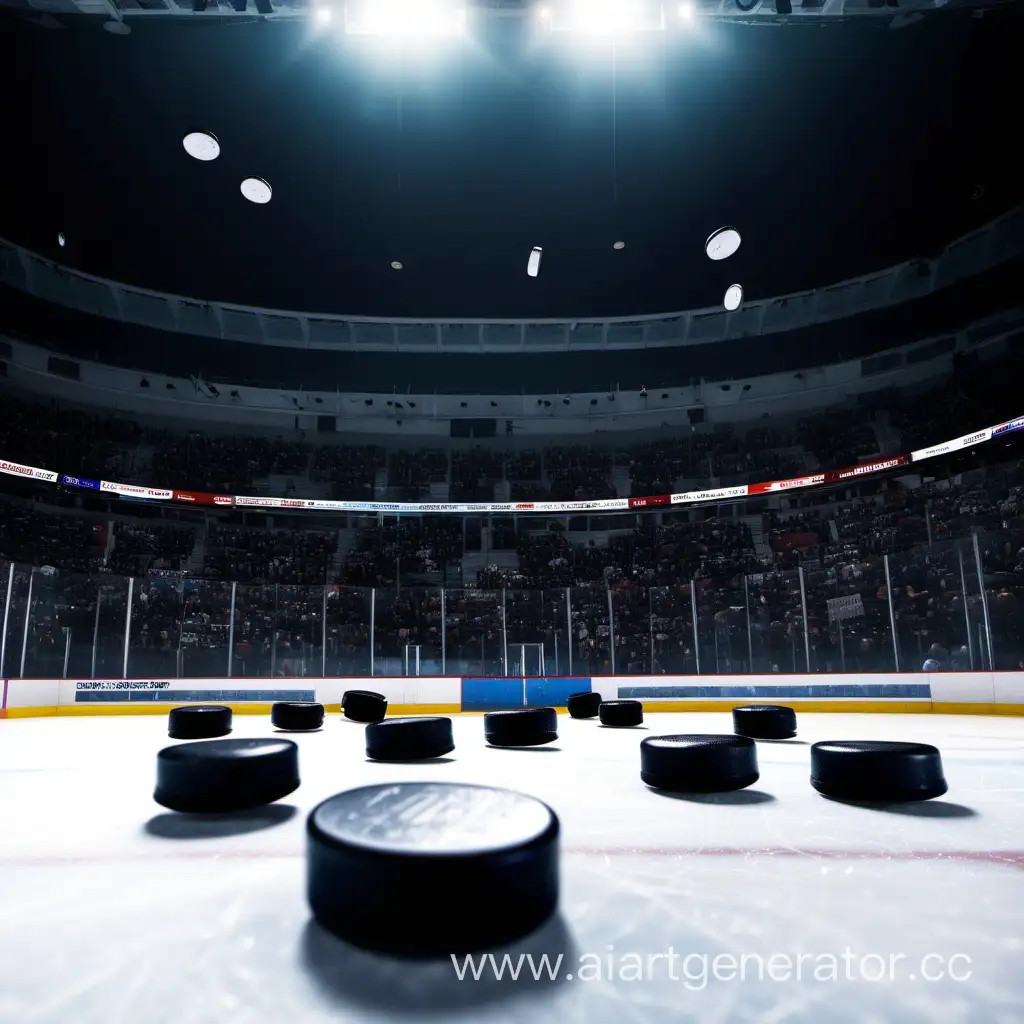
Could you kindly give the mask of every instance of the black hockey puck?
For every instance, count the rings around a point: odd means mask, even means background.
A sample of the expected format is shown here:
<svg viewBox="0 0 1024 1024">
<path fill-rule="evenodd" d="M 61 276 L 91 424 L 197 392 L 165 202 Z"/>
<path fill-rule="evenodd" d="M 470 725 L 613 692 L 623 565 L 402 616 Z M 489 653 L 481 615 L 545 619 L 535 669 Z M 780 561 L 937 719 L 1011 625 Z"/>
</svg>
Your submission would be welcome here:
<svg viewBox="0 0 1024 1024">
<path fill-rule="evenodd" d="M 293 741 L 281 739 L 249 739 L 236 738 L 176 745 L 161 750 L 157 756 L 157 781 L 154 798 L 158 803 L 175 811 L 197 813 L 223 813 L 260 807 L 282 798 L 299 787 L 298 748 Z"/>
<path fill-rule="evenodd" d="M 232 729 L 232 711 L 228 706 L 205 705 L 192 705 L 172 708 L 169 714 L 168 734 L 170 738 L 195 740 L 219 737 L 229 734 Z"/>
<path fill-rule="evenodd" d="M 324 720 L 324 708 L 322 704 L 314 702 L 277 702 L 272 705 L 271 716 L 272 724 L 279 729 L 293 731 L 315 730 L 321 728 Z"/>
<path fill-rule="evenodd" d="M 384 761 L 409 761 L 426 760 L 440 757 L 454 750 L 454 744 L 451 719 L 446 717 L 407 717 L 390 719 L 366 726 L 366 756 L 372 759 Z"/>
<path fill-rule="evenodd" d="M 671 735 L 645 738 L 641 743 L 641 780 L 653 788 L 677 792 L 706 793 L 726 792 L 744 788 L 757 782 L 759 775 L 755 743 L 750 738 L 730 735 Z"/>
<path fill-rule="evenodd" d="M 553 707 L 545 708 L 528 708 L 490 712 L 484 715 L 485 736 L 488 743 L 497 746 L 534 746 L 548 743 L 557 739 L 557 714 Z"/>
<path fill-rule="evenodd" d="M 602 725 L 616 727 L 629 727 L 643 724 L 643 704 L 636 700 L 614 700 L 602 702 L 599 707 L 599 718 Z"/>
<path fill-rule="evenodd" d="M 796 736 L 796 717 L 794 709 L 787 706 L 765 705 L 746 705 L 733 708 L 732 714 L 735 734 L 756 739 L 786 739 Z"/>
<path fill-rule="evenodd" d="M 946 794 L 948 787 L 944 776 L 939 749 L 927 744 L 906 742 L 842 740 L 818 742 L 811 746 L 811 786 L 823 795 L 843 800 L 866 802 L 896 803 L 931 799 Z"/>
<path fill-rule="evenodd" d="M 440 956 L 501 946 L 533 931 L 549 918 L 558 905 L 558 819 L 550 808 L 534 798 L 511 791 L 473 785 L 415 782 L 365 787 L 338 794 L 317 805 L 307 820 L 307 897 L 315 918 L 322 927 L 358 947 L 407 956 Z"/>
<path fill-rule="evenodd" d="M 384 695 L 372 691 L 356 690 L 350 690 L 343 694 L 341 705 L 345 717 L 353 721 L 364 723 L 374 723 L 382 721 L 386 715 L 388 701 Z"/>
<path fill-rule="evenodd" d="M 570 716 L 575 719 L 587 719 L 597 717 L 602 699 L 600 694 L 592 691 L 581 691 L 569 695 L 567 699 L 567 709 Z"/>
</svg>

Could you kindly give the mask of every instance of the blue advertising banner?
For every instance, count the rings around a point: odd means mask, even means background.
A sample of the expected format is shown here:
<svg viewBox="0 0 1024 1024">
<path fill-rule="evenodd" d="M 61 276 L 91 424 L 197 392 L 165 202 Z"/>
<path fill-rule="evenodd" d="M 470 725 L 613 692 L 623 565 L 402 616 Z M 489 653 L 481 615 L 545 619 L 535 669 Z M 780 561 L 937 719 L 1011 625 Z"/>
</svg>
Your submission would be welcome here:
<svg viewBox="0 0 1024 1024">
<path fill-rule="evenodd" d="M 100 490 L 100 481 L 77 477 L 64 475 L 60 478 L 62 485 L 94 490 Z"/>
</svg>

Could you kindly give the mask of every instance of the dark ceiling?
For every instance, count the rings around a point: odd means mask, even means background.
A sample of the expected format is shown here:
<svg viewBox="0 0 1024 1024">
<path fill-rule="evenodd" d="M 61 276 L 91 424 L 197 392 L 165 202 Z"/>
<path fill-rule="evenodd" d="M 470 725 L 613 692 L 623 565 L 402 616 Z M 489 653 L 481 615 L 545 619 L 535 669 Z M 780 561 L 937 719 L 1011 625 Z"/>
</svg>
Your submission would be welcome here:
<svg viewBox="0 0 1024 1024">
<path fill-rule="evenodd" d="M 1017 133 L 1024 20 L 1019 7 L 980 17 L 940 13 L 900 32 L 854 22 L 826 28 L 703 25 L 700 34 L 648 35 L 631 49 L 570 49 L 565 38 L 539 46 L 519 18 L 473 27 L 473 42 L 398 62 L 371 55 L 334 31 L 315 39 L 298 23 L 230 25 L 134 18 L 128 38 L 106 34 L 96 19 L 72 18 L 57 32 L 0 15 L 0 131 L 4 140 L 0 234 L 90 273 L 199 298 L 297 310 L 378 316 L 515 318 L 629 315 L 716 305 L 733 279 L 757 298 L 823 285 L 934 251 L 1024 199 L 1024 170 Z M 744 246 L 730 261 L 712 264 L 702 253 L 706 235 L 725 222 L 741 228 Z M 218 135 L 223 154 L 211 164 L 189 159 L 180 140 L 198 128 Z M 266 207 L 246 202 L 238 186 L 248 174 L 267 178 L 275 192 Z M 534 244 L 545 248 L 540 277 L 526 277 L 526 257 Z"/>
</svg>

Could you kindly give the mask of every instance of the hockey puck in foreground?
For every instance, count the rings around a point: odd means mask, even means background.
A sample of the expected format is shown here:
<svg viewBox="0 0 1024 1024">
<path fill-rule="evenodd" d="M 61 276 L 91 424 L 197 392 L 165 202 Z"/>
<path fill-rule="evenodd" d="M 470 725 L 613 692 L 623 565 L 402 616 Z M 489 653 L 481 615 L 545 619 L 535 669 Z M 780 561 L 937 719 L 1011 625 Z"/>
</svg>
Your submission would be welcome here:
<svg viewBox="0 0 1024 1024">
<path fill-rule="evenodd" d="M 880 741 L 823 741 L 811 746 L 811 784 L 820 794 L 842 800 L 891 803 L 932 799 L 946 793 L 948 788 L 944 775 L 939 750 L 933 746 L 920 743 Z"/>
<path fill-rule="evenodd" d="M 272 705 L 271 714 L 272 724 L 278 729 L 295 731 L 314 730 L 322 728 L 324 717 L 324 708 L 322 704 L 314 702 L 277 702 Z"/>
<path fill-rule="evenodd" d="M 366 727 L 366 754 L 369 758 L 385 761 L 413 761 L 437 758 L 454 750 L 454 744 L 451 719 L 446 717 L 406 717 L 389 719 Z"/>
<path fill-rule="evenodd" d="M 382 721 L 386 717 L 387 700 L 384 695 L 372 691 L 352 690 L 344 693 L 341 705 L 345 717 L 353 721 L 364 723 L 374 723 Z"/>
<path fill-rule="evenodd" d="M 168 734 L 170 738 L 181 739 L 203 739 L 224 736 L 232 731 L 232 711 L 228 706 L 205 705 L 193 705 L 172 708 L 169 714 Z"/>
<path fill-rule="evenodd" d="M 567 709 L 570 716 L 576 719 L 585 719 L 597 717 L 602 699 L 600 694 L 592 691 L 581 691 L 569 695 L 567 699 Z"/>
<path fill-rule="evenodd" d="M 599 707 L 599 717 L 602 725 L 617 727 L 628 727 L 643 724 L 643 704 L 636 700 L 614 700 L 602 702 Z"/>
<path fill-rule="evenodd" d="M 484 715 L 485 736 L 488 743 L 497 746 L 534 746 L 548 743 L 557 739 L 557 713 L 553 707 L 545 708 L 528 708 L 490 712 Z"/>
<path fill-rule="evenodd" d="M 249 739 L 235 738 L 177 745 L 165 748 L 157 754 L 157 781 L 154 798 L 158 803 L 175 811 L 197 813 L 223 813 L 260 807 L 273 802 L 294 791 L 299 786 L 298 747 L 293 741 L 281 739 Z"/>
<path fill-rule="evenodd" d="M 758 780 L 759 774 L 755 744 L 750 738 L 730 735 L 671 735 L 645 738 L 641 743 L 641 781 L 654 788 L 677 792 L 710 793 L 734 791 L 751 785 Z"/>
<path fill-rule="evenodd" d="M 358 788 L 329 798 L 312 811 L 307 822 L 307 899 L 320 926 L 358 947 L 410 956 L 440 956 L 501 946 L 531 932 L 550 918 L 558 903 L 558 820 L 551 808 L 531 797 L 507 790 L 473 785 L 414 782 Z"/>
<path fill-rule="evenodd" d="M 735 734 L 756 739 L 786 739 L 796 736 L 796 717 L 794 709 L 788 706 L 766 705 L 746 705 L 733 708 L 732 715 Z"/>
</svg>

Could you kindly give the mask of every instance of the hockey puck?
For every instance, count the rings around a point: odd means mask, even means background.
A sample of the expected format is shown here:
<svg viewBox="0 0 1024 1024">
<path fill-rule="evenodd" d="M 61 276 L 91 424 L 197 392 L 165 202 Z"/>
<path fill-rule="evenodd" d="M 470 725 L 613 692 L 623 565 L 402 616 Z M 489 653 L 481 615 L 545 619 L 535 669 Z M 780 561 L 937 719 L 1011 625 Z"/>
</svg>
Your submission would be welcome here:
<svg viewBox="0 0 1024 1024">
<path fill-rule="evenodd" d="M 293 741 L 281 739 L 249 739 L 235 738 L 177 745 L 165 748 L 157 754 L 157 781 L 154 800 L 171 810 L 194 813 L 223 813 L 260 807 L 282 798 L 299 787 L 298 748 Z"/>
<path fill-rule="evenodd" d="M 358 788 L 329 798 L 312 811 L 307 822 L 307 895 L 314 917 L 328 931 L 361 948 L 410 956 L 440 956 L 501 946 L 531 932 L 550 918 L 558 903 L 558 820 L 551 808 L 531 797 L 507 790 L 473 785 L 414 782 Z"/>
<path fill-rule="evenodd" d="M 879 741 L 844 741 L 820 741 L 811 746 L 811 786 L 823 795 L 843 800 L 866 802 L 895 803 L 932 799 L 947 793 L 948 786 L 944 776 L 940 753 L 936 747 L 923 743 Z"/>
<path fill-rule="evenodd" d="M 546 744 L 557 739 L 557 714 L 553 707 L 545 708 L 528 708 L 490 712 L 484 715 L 485 736 L 488 743 L 497 746 L 533 746 Z"/>
<path fill-rule="evenodd" d="M 232 711 L 228 706 L 205 705 L 192 705 L 173 708 L 169 714 L 168 734 L 170 738 L 195 740 L 219 737 L 229 734 L 232 729 Z"/>
<path fill-rule="evenodd" d="M 794 709 L 786 706 L 766 705 L 746 705 L 733 708 L 732 715 L 735 734 L 756 739 L 786 739 L 796 736 L 796 717 Z"/>
<path fill-rule="evenodd" d="M 629 727 L 643 724 L 643 705 L 640 701 L 632 700 L 614 700 L 602 702 L 599 707 L 599 718 L 602 725 L 614 727 Z"/>
<path fill-rule="evenodd" d="M 291 731 L 302 731 L 315 730 L 321 728 L 324 720 L 324 708 L 322 704 L 314 702 L 277 702 L 272 705 L 271 714 L 271 722 L 276 728 Z"/>
<path fill-rule="evenodd" d="M 446 717 L 408 717 L 390 719 L 366 726 L 366 754 L 370 759 L 385 761 L 411 761 L 426 760 L 440 757 L 454 750 L 454 744 L 451 719 Z"/>
<path fill-rule="evenodd" d="M 567 699 L 567 709 L 570 716 L 575 719 L 587 719 L 597 717 L 602 699 L 600 694 L 592 691 L 581 691 L 569 695 Z"/>
<path fill-rule="evenodd" d="M 645 738 L 641 743 L 641 780 L 652 788 L 678 792 L 705 793 L 727 792 L 744 788 L 757 782 L 759 775 L 755 743 L 749 737 L 718 735 L 670 735 Z"/>
<path fill-rule="evenodd" d="M 374 723 L 382 721 L 386 715 L 388 701 L 384 695 L 372 691 L 350 690 L 343 694 L 341 705 L 345 717 L 353 721 L 364 723 Z"/>
</svg>

